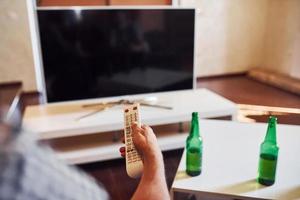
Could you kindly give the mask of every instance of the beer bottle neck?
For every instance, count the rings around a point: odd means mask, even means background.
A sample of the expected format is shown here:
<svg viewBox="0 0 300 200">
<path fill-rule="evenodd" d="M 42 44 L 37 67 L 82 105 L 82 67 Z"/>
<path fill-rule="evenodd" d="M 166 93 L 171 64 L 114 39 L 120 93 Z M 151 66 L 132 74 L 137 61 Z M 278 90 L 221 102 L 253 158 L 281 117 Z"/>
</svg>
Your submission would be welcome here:
<svg viewBox="0 0 300 200">
<path fill-rule="evenodd" d="M 192 121 L 190 133 L 190 136 L 194 137 L 198 137 L 200 136 L 199 131 L 199 127 L 198 116 L 196 117 L 197 116 L 193 116 Z"/>
<path fill-rule="evenodd" d="M 263 141 L 268 142 L 270 142 L 275 144 L 277 143 L 276 134 L 276 124 L 277 124 L 276 120 L 273 120 L 273 118 L 270 118 L 268 125 L 267 134 L 266 132 L 265 140 Z"/>
</svg>

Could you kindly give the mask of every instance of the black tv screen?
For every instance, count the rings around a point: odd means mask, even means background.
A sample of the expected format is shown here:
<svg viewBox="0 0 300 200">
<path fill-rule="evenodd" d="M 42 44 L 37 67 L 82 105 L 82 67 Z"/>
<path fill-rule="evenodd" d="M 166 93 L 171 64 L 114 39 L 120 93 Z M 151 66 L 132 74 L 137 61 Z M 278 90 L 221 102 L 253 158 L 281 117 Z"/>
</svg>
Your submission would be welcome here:
<svg viewBox="0 0 300 200">
<path fill-rule="evenodd" d="M 194 23 L 195 13 L 194 9 L 86 9 L 71 9 L 66 8 L 58 9 L 43 9 L 37 11 L 39 29 L 42 63 L 43 67 L 45 88 L 48 102 L 53 102 L 94 98 L 158 92 L 180 90 L 193 88 L 194 42 Z"/>
</svg>

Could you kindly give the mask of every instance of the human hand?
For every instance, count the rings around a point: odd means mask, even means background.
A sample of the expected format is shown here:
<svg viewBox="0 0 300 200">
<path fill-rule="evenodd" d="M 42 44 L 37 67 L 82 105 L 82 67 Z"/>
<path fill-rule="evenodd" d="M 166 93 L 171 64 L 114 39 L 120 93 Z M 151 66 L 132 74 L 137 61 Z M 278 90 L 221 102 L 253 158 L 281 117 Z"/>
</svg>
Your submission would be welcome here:
<svg viewBox="0 0 300 200">
<path fill-rule="evenodd" d="M 165 178 L 164 167 L 164 163 L 161 151 L 158 144 L 157 139 L 152 129 L 148 125 L 143 125 L 140 127 L 135 123 L 131 125 L 132 131 L 132 139 L 135 146 L 137 150 L 140 154 L 142 158 L 143 162 L 143 172 L 142 177 L 138 186 L 132 198 L 133 200 L 138 199 L 170 199 L 170 198 Z M 122 156 L 124 157 L 126 149 L 125 147 L 121 147 L 120 150 Z"/>
<path fill-rule="evenodd" d="M 133 123 L 131 129 L 132 127 L 132 136 L 133 142 L 137 150 L 138 151 L 139 151 L 143 158 L 156 157 L 162 154 L 159 147 L 157 141 L 156 137 L 151 127 L 147 126 L 148 125 L 143 125 L 140 127 L 135 123 Z M 119 150 L 121 154 L 122 157 L 125 157 L 125 147 L 121 147 Z M 124 144 L 124 137 L 122 140 Z"/>
</svg>

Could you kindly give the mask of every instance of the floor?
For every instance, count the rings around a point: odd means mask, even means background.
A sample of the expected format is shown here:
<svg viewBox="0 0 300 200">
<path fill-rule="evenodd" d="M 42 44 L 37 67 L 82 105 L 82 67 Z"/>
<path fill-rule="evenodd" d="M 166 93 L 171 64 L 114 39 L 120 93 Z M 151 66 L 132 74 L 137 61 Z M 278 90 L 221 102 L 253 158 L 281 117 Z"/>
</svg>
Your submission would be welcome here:
<svg viewBox="0 0 300 200">
<path fill-rule="evenodd" d="M 250 120 L 260 122 L 265 122 L 270 114 L 277 115 L 279 123 L 294 124 L 300 125 L 300 97 L 290 93 L 264 84 L 251 79 L 244 75 L 236 75 L 238 76 L 233 76 L 213 78 L 202 78 L 197 80 L 197 87 L 202 87 L 207 88 L 227 98 L 240 105 L 240 112 L 242 116 L 241 120 Z M 125 169 L 125 163 L 123 159 L 119 159 L 117 160 L 82 165 L 77 166 L 90 174 L 98 181 L 104 185 L 111 196 L 112 199 L 130 199 L 134 191 L 138 184 L 138 180 L 130 179 L 127 175 Z M 170 187 L 177 169 L 183 150 L 179 148 L 179 150 L 164 152 L 164 157 L 166 176 L 168 187 Z M 26 105 L 34 105 L 39 103 L 38 95 L 35 93 L 31 93 L 27 94 L 23 94 L 21 104 L 20 106 L 23 111 Z M 249 105 L 259 105 L 259 107 L 246 107 Z M 2 102 L 7 102 L 10 98 L 6 97 Z M 0 93 L 4 97 L 3 93 L 0 86 Z M 10 92 L 15 91 L 11 88 Z"/>
<path fill-rule="evenodd" d="M 22 85 L 20 82 L 16 82 L 3 85 L 5 84 L 0 84 L 0 106 L 4 106 L 5 107 L 11 104 L 12 104 L 13 101 L 16 95 L 21 91 Z"/>
<path fill-rule="evenodd" d="M 242 120 L 240 117 L 239 121 L 266 122 L 269 115 L 276 115 L 278 119 L 278 123 L 289 124 L 295 124 L 300 125 L 300 96 L 285 91 L 265 84 L 244 76 L 236 75 L 238 76 L 231 76 L 216 78 L 206 78 L 198 79 L 197 83 L 197 87 L 200 88 L 200 87 L 207 88 L 236 103 L 239 104 L 240 109 L 240 113 L 242 116 Z M 250 106 L 248 105 L 259 105 L 257 106 Z M 245 120 L 246 117 L 249 120 Z"/>
<path fill-rule="evenodd" d="M 206 78 L 198 79 L 197 83 L 197 87 L 200 88 L 202 87 L 207 88 L 227 98 L 236 103 L 243 104 L 248 104 L 269 106 L 273 106 L 295 108 L 300 108 L 300 96 L 298 96 L 289 92 L 261 83 L 246 76 L 241 76 L 238 75 L 234 76 L 230 76 L 215 78 Z"/>
</svg>

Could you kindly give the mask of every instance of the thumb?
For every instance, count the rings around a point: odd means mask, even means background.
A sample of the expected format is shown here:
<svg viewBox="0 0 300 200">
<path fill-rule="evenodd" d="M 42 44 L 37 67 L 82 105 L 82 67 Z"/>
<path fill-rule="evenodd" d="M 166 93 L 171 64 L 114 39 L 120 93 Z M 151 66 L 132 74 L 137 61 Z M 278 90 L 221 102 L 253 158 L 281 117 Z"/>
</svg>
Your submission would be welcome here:
<svg viewBox="0 0 300 200">
<path fill-rule="evenodd" d="M 141 150 L 142 146 L 145 142 L 145 138 L 143 134 L 143 131 L 145 131 L 141 128 L 135 123 L 133 124 L 132 125 L 132 137 L 134 144 L 137 148 Z"/>
</svg>

